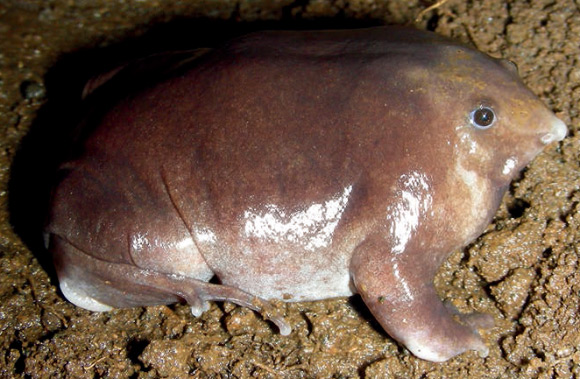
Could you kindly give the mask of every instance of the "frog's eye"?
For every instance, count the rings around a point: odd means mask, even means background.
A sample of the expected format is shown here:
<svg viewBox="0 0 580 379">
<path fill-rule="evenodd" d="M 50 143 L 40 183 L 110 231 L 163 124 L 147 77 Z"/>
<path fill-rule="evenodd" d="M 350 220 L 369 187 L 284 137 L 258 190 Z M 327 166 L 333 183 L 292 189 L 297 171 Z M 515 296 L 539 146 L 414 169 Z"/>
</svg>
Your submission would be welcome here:
<svg viewBox="0 0 580 379">
<path fill-rule="evenodd" d="M 489 107 L 484 106 L 480 106 L 472 111 L 469 116 L 471 124 L 477 128 L 482 130 L 490 128 L 495 122 L 497 118 L 494 111 Z"/>
</svg>

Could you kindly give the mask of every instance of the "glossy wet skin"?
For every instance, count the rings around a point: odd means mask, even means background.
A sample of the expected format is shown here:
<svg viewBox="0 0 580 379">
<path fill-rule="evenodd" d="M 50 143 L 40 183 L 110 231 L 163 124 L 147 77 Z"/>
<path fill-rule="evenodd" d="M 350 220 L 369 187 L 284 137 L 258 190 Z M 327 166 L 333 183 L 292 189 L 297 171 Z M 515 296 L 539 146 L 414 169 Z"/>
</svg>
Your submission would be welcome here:
<svg viewBox="0 0 580 379">
<path fill-rule="evenodd" d="M 249 35 L 190 61 L 176 69 L 175 75 L 123 98 L 104 110 L 99 109 L 87 118 L 84 137 L 75 145 L 76 154 L 61 166 L 46 230 L 49 250 L 53 252 L 62 291 L 75 304 L 92 310 L 187 301 L 196 315 L 207 309 L 207 300 L 228 300 L 266 313 L 286 335 L 291 327 L 264 300 L 276 298 L 288 301 L 314 300 L 358 293 L 385 330 L 421 358 L 440 362 L 468 350 L 476 350 L 484 357 L 488 350 L 474 328 L 455 321 L 436 295 L 431 280 L 446 255 L 476 238 L 490 221 L 510 180 L 548 143 L 564 138 L 567 128 L 521 84 L 513 67 L 430 33 L 398 28 L 376 28 L 351 31 L 317 32 L 268 32 Z M 494 120 L 490 125 L 479 125 L 483 111 Z M 215 274 L 223 285 L 206 284 Z M 96 105 L 99 101 L 99 89 L 92 96 Z"/>
</svg>

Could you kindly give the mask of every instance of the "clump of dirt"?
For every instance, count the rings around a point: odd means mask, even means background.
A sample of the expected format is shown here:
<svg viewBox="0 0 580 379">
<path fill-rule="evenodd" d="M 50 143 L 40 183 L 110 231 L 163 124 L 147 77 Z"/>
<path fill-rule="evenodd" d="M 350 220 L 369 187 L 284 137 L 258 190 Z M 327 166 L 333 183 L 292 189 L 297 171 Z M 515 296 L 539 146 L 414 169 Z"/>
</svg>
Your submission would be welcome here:
<svg viewBox="0 0 580 379">
<path fill-rule="evenodd" d="M 578 326 L 580 279 L 577 243 L 580 237 L 580 150 L 578 106 L 580 102 L 580 10 L 571 0 L 463 2 L 451 0 L 414 19 L 429 4 L 417 1 L 289 1 L 193 2 L 144 0 L 132 2 L 26 0 L 0 4 L 0 376 L 5 377 L 212 377 L 216 376 L 255 377 L 527 377 L 578 376 L 580 372 L 580 334 Z M 91 313 L 67 303 L 57 289 L 55 275 L 39 236 L 33 233 L 42 222 L 42 190 L 46 185 L 45 171 L 60 153 L 59 126 L 75 118 L 84 81 L 124 60 L 156 51 L 185 48 L 218 41 L 247 29 L 368 26 L 380 23 L 411 24 L 462 40 L 490 54 L 515 61 L 526 84 L 570 127 L 569 137 L 540 154 L 510 188 L 492 224 L 472 245 L 449 256 L 435 280 L 441 296 L 464 312 L 488 312 L 495 317 L 496 327 L 484 334 L 491 354 L 484 360 L 471 351 L 440 365 L 417 359 L 385 334 L 358 298 L 279 305 L 295 330 L 285 338 L 255 312 L 229 304 L 215 304 L 199 318 L 192 317 L 187 306 L 175 305 Z M 22 162 L 14 161 L 19 148 L 38 152 Z M 26 143 L 29 133 L 36 133 L 36 144 Z"/>
</svg>

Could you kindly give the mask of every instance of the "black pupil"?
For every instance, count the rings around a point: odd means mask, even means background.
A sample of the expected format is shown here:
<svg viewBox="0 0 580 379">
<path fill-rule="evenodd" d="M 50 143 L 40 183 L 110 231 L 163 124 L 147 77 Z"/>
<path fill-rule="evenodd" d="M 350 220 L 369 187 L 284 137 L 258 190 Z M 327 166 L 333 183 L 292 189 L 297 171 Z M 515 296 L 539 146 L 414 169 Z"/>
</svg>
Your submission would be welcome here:
<svg viewBox="0 0 580 379">
<path fill-rule="evenodd" d="M 474 122 L 478 125 L 484 127 L 488 126 L 492 124 L 494 120 L 494 114 L 492 110 L 488 108 L 480 108 L 474 112 Z"/>
</svg>

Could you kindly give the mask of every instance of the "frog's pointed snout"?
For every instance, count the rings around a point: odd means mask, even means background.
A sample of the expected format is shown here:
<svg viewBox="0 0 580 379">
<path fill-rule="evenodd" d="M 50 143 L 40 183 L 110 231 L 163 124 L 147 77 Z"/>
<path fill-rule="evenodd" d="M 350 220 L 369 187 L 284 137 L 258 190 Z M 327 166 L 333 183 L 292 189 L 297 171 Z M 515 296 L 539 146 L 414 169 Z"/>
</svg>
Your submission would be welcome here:
<svg viewBox="0 0 580 379">
<path fill-rule="evenodd" d="M 544 134 L 541 138 L 542 143 L 546 144 L 546 145 L 552 142 L 556 141 L 560 141 L 564 139 L 567 134 L 567 127 L 564 122 L 554 116 L 551 122 L 551 129 L 549 133 Z"/>
</svg>

